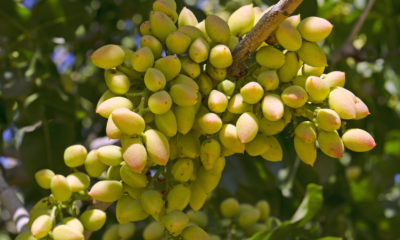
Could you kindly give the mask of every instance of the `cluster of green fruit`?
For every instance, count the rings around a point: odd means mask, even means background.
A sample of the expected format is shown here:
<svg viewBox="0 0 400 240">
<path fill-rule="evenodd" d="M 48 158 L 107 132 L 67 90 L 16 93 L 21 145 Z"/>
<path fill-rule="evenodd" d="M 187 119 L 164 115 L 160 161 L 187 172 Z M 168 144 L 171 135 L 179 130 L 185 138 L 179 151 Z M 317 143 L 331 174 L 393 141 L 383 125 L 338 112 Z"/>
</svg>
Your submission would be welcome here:
<svg viewBox="0 0 400 240">
<path fill-rule="evenodd" d="M 317 17 L 311 17 L 301 20 L 299 16 L 288 17 L 274 32 L 273 43 L 261 45 L 255 55 L 256 63 L 247 76 L 235 80 L 226 75 L 233 61 L 231 53 L 241 38 L 252 29 L 266 11 L 262 12 L 260 8 L 247 5 L 240 8 L 232 14 L 227 22 L 216 15 L 210 15 L 200 23 L 189 9 L 185 8 L 177 15 L 175 0 L 156 0 L 149 19 L 140 26 L 141 35 L 140 46 L 135 52 L 117 45 L 106 45 L 96 50 L 91 57 L 93 64 L 105 70 L 105 82 L 109 89 L 99 100 L 96 111 L 107 120 L 106 133 L 109 138 L 120 140 L 121 146 L 113 145 L 104 146 L 89 152 L 81 145 L 67 147 L 64 156 L 65 164 L 77 171 L 67 176 L 56 175 L 50 170 L 40 170 L 35 177 L 41 187 L 51 190 L 52 195 L 31 214 L 31 232 L 22 234 L 18 239 L 38 239 L 49 236 L 56 240 L 84 238 L 83 230 L 95 231 L 101 228 L 105 222 L 106 215 L 103 210 L 89 208 L 81 214 L 77 205 L 78 200 L 92 199 L 108 203 L 116 202 L 116 218 L 120 224 L 144 220 L 151 215 L 160 227 L 166 236 L 188 239 L 211 239 L 201 227 L 188 224 L 191 216 L 183 211 L 189 206 L 197 212 L 204 204 L 210 193 L 218 184 L 225 165 L 225 157 L 233 154 L 246 152 L 252 156 L 259 156 L 270 161 L 282 161 L 282 148 L 276 136 L 290 123 L 294 123 L 295 149 L 300 159 L 312 166 L 316 159 L 316 141 L 323 153 L 336 158 L 341 157 L 345 146 L 352 151 L 367 151 L 376 146 L 373 138 L 362 129 L 349 129 L 340 137 L 338 132 L 343 120 L 360 119 L 369 115 L 368 109 L 362 101 L 344 87 L 345 78 L 342 72 L 323 73 L 327 62 L 324 53 L 316 42 L 324 39 L 331 33 L 332 25 L 327 21 Z M 251 208 L 252 214 L 246 214 L 250 208 L 243 206 L 238 218 L 239 227 L 253 226 L 258 219 L 253 216 L 259 210 Z M 90 178 L 102 178 L 91 186 Z M 83 165 L 87 173 L 76 170 Z M 307 119 L 299 124 L 299 119 Z"/>
</svg>

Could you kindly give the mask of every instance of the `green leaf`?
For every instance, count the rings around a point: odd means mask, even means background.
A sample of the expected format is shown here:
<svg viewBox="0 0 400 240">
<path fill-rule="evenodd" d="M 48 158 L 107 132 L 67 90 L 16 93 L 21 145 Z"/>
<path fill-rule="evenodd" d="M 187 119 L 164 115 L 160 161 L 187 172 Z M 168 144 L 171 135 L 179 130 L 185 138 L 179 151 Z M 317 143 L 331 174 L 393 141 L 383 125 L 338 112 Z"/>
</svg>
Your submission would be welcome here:
<svg viewBox="0 0 400 240">
<path fill-rule="evenodd" d="M 291 223 L 297 223 L 298 226 L 302 226 L 309 221 L 315 216 L 322 206 L 323 203 L 322 186 L 311 183 L 307 185 L 307 189 L 306 196 L 304 197 L 302 202 L 296 212 L 293 216 L 291 220 Z"/>
</svg>

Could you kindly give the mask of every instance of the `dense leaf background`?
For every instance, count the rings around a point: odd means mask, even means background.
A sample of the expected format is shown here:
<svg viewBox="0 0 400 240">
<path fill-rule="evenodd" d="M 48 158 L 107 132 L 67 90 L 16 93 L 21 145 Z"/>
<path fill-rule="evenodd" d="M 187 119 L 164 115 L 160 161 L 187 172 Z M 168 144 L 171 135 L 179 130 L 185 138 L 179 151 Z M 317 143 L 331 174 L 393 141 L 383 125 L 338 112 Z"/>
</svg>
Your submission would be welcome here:
<svg viewBox="0 0 400 240">
<path fill-rule="evenodd" d="M 400 10 L 400 2 L 396 0 L 380 0 L 375 3 L 353 45 L 360 51 L 354 56 L 346 56 L 334 65 L 330 64 L 327 70 L 341 70 L 346 72 L 346 87 L 366 102 L 372 115 L 361 121 L 350 121 L 347 127 L 358 127 L 368 130 L 375 138 L 377 146 L 373 151 L 366 153 L 347 152 L 342 159 L 333 159 L 319 153 L 317 161 L 313 168 L 299 162 L 295 155 L 291 135 L 293 130 L 288 128 L 279 136 L 284 150 L 284 160 L 279 163 L 271 163 L 247 156 L 235 156 L 228 160 L 222 181 L 205 208 L 211 213 L 218 210 L 218 205 L 225 197 L 234 196 L 242 202 L 255 203 L 261 198 L 270 201 L 272 214 L 283 222 L 278 236 L 267 238 L 263 236 L 253 239 L 317 239 L 326 236 L 334 236 L 346 239 L 378 239 L 385 240 L 400 239 L 400 120 Z M 104 136 L 105 121 L 94 114 L 94 108 L 98 98 L 106 88 L 103 79 L 103 72 L 93 66 L 88 59 L 91 52 L 98 47 L 107 43 L 121 44 L 135 50 L 139 42 L 138 27 L 148 16 L 152 1 L 136 0 L 2 0 L 0 10 L 0 133 L 0 162 L 9 183 L 16 187 L 28 208 L 47 192 L 39 189 L 33 180 L 34 172 L 42 168 L 49 168 L 61 173 L 69 171 L 63 166 L 62 156 L 64 148 L 74 143 L 90 144 L 93 139 Z M 345 41 L 368 0 L 305 0 L 297 11 L 303 17 L 314 15 L 323 17 L 334 23 L 334 31 L 324 44 L 326 53 L 330 55 Z M 178 10 L 187 5 L 200 20 L 208 13 L 218 13 L 223 17 L 244 4 L 252 3 L 263 8 L 276 2 L 265 0 L 186 0 L 178 0 Z M 304 197 L 309 183 L 314 183 L 322 186 L 323 204 L 320 209 L 312 206 L 306 211 L 316 211 L 300 225 L 291 224 L 290 220 Z M 0 211 L 0 229 L 4 229 L 0 239 L 12 239 L 13 228 L 5 211 Z"/>
</svg>

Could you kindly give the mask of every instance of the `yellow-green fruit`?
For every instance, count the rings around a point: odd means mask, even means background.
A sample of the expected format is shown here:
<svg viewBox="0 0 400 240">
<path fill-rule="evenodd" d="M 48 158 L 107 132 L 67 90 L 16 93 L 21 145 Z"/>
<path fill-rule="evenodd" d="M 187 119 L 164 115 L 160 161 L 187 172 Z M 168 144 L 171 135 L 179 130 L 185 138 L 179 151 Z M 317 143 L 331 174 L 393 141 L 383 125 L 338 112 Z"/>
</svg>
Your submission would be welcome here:
<svg viewBox="0 0 400 240">
<path fill-rule="evenodd" d="M 228 20 L 228 24 L 232 35 L 242 35 L 248 32 L 253 28 L 255 15 L 254 17 L 254 13 L 253 6 L 254 5 L 250 4 L 241 7 L 231 14 L 230 18 Z"/>
<path fill-rule="evenodd" d="M 278 73 L 279 77 L 279 81 L 284 82 L 289 82 L 294 78 L 295 78 L 301 66 L 299 58 L 296 52 L 292 52 L 288 51 L 285 55 L 285 63 L 279 68 Z M 275 89 L 270 89 L 273 90 Z"/>
<path fill-rule="evenodd" d="M 272 121 L 276 121 L 282 118 L 284 113 L 284 105 L 279 95 L 273 94 L 266 94 L 262 102 L 262 108 L 263 116 L 268 120 Z"/>
<path fill-rule="evenodd" d="M 195 80 L 194 80 L 190 77 L 187 76 L 183 74 L 179 74 L 171 83 L 172 86 L 178 84 L 184 84 L 190 87 L 197 93 L 199 91 L 199 87 Z"/>
<path fill-rule="evenodd" d="M 350 129 L 345 132 L 342 137 L 345 147 L 353 151 L 358 152 L 364 152 L 369 151 L 374 148 L 376 144 L 372 136 L 367 132 L 365 130 L 354 128 L 355 129 Z"/>
<path fill-rule="evenodd" d="M 84 190 L 88 188 L 90 184 L 90 177 L 84 173 L 80 172 L 70 173 L 66 178 L 67 182 L 70 187 L 72 192 L 78 192 Z"/>
<path fill-rule="evenodd" d="M 149 68 L 153 66 L 154 60 L 154 56 L 151 49 L 148 47 L 143 47 L 141 48 L 140 48 L 132 55 L 131 62 L 133 69 L 139 72 L 144 72 Z"/>
<path fill-rule="evenodd" d="M 317 103 L 324 101 L 328 96 L 330 92 L 330 90 L 329 86 L 325 80 L 318 77 L 313 76 L 309 76 L 311 77 L 308 77 L 305 83 L 305 88 L 310 97 L 310 101 Z"/>
<path fill-rule="evenodd" d="M 212 171 L 206 171 L 202 166 L 197 173 L 197 179 L 196 179 L 202 187 L 206 193 L 209 193 L 215 189 L 219 183 L 219 182 L 221 178 L 221 173 Z"/>
<path fill-rule="evenodd" d="M 51 218 L 49 215 L 42 215 L 38 217 L 33 221 L 31 228 L 32 235 L 37 238 L 42 238 L 48 235 L 48 234 L 51 230 L 53 225 Z"/>
<path fill-rule="evenodd" d="M 96 108 L 101 104 L 107 100 L 111 98 L 118 96 L 116 95 L 109 90 L 106 90 L 102 95 L 98 101 L 97 106 L 96 104 Z"/>
<path fill-rule="evenodd" d="M 149 214 L 145 212 L 143 208 L 140 200 L 132 199 L 131 197 L 127 196 L 123 196 L 122 198 L 117 201 L 116 208 L 116 217 L 118 221 L 120 224 L 124 224 L 130 222 L 140 221 L 146 219 L 149 215 Z"/>
<path fill-rule="evenodd" d="M 206 61 L 208 58 L 210 47 L 207 41 L 203 38 L 197 38 L 197 39 L 193 41 L 189 48 L 189 55 L 192 60 L 197 63 L 200 63 Z"/>
<path fill-rule="evenodd" d="M 316 120 L 319 128 L 320 128 L 326 131 L 333 131 L 339 129 L 341 125 L 341 122 L 340 117 L 334 110 L 330 109 L 321 109 L 317 110 L 317 115 Z"/>
<path fill-rule="evenodd" d="M 161 57 L 162 53 L 162 45 L 160 41 L 152 35 L 148 34 L 149 35 L 143 35 L 140 40 L 140 48 L 148 47 L 152 52 L 155 60 Z"/>
<path fill-rule="evenodd" d="M 360 98 L 356 97 L 355 99 L 356 115 L 355 119 L 357 120 L 362 119 L 366 117 L 371 114 L 370 113 L 369 110 L 367 106 Z"/>
<path fill-rule="evenodd" d="M 308 65 L 309 64 L 304 64 L 302 68 L 302 74 L 305 76 L 316 76 L 318 77 L 322 75 L 325 69 L 325 66 L 320 67 L 316 67 Z"/>
<path fill-rule="evenodd" d="M 165 134 L 165 136 L 170 137 L 176 136 L 178 128 L 177 125 L 177 120 L 174 113 L 171 110 L 163 114 L 157 114 L 155 117 L 155 123 L 158 130 Z"/>
<path fill-rule="evenodd" d="M 222 125 L 222 121 L 220 117 L 217 114 L 213 113 L 208 113 L 203 115 L 197 120 L 197 121 L 199 125 L 202 132 L 202 133 L 207 134 L 214 134 L 218 132 L 221 129 Z"/>
<path fill-rule="evenodd" d="M 221 174 L 224 169 L 226 164 L 226 159 L 222 156 L 218 158 L 214 164 L 213 168 L 210 170 L 207 171 L 213 174 Z"/>
<path fill-rule="evenodd" d="M 105 72 L 105 80 L 106 84 L 110 91 L 114 92 L 113 93 L 122 95 L 128 92 L 128 91 L 130 87 L 130 82 L 127 76 L 123 73 L 113 69 L 107 69 Z"/>
<path fill-rule="evenodd" d="M 131 198 L 136 199 L 140 199 L 141 194 L 147 189 L 143 188 L 138 188 L 132 187 L 128 185 L 124 185 L 124 189 L 128 194 Z"/>
<path fill-rule="evenodd" d="M 165 87 L 166 83 L 166 79 L 163 73 L 159 70 L 155 68 L 148 68 L 144 76 L 144 82 L 147 89 L 154 92 L 161 90 Z"/>
<path fill-rule="evenodd" d="M 132 237 L 135 233 L 135 231 L 136 229 L 134 224 L 130 222 L 128 223 L 127 223 L 119 225 L 118 232 L 119 237 L 121 237 L 123 239 L 128 239 Z"/>
<path fill-rule="evenodd" d="M 266 224 L 268 223 L 262 223 L 258 222 L 260 223 L 256 223 L 250 226 L 249 228 L 245 229 L 247 236 L 252 236 L 258 233 L 262 232 L 266 232 L 270 229 L 269 225 Z"/>
<path fill-rule="evenodd" d="M 106 213 L 103 211 L 99 209 L 89 209 L 91 210 L 87 210 L 81 214 L 80 219 L 81 222 L 86 230 L 92 231 L 96 231 L 102 228 L 106 220 Z"/>
<path fill-rule="evenodd" d="M 199 136 L 192 131 L 185 135 L 178 134 L 177 139 L 177 144 L 180 158 L 181 157 L 188 157 L 193 159 L 197 158 L 200 154 L 200 143 Z"/>
<path fill-rule="evenodd" d="M 137 142 L 134 142 L 127 146 L 124 146 L 123 150 L 123 154 L 122 156 L 124 161 L 129 168 L 133 171 L 137 173 L 141 173 L 143 170 L 147 163 L 147 153 L 146 149 L 140 140 L 137 140 Z"/>
<path fill-rule="evenodd" d="M 147 225 L 143 231 L 143 239 L 146 240 L 161 240 L 164 234 L 164 231 L 162 226 L 158 222 L 154 221 Z"/>
<path fill-rule="evenodd" d="M 169 157 L 169 145 L 168 140 L 163 133 L 153 129 L 150 129 L 144 132 L 144 140 L 149 158 L 155 163 L 159 165 L 166 165 L 168 161 Z"/>
<path fill-rule="evenodd" d="M 289 51 L 296 51 L 301 47 L 302 43 L 302 37 L 299 31 L 295 27 L 290 24 L 286 22 L 282 22 L 276 30 L 275 32 L 275 36 L 278 42 L 281 46 Z"/>
<path fill-rule="evenodd" d="M 242 143 L 247 143 L 252 141 L 256 136 L 258 132 L 259 127 L 258 126 L 258 120 L 255 114 L 251 112 L 246 112 L 242 114 L 241 114 L 236 123 L 236 125 L 237 133 L 238 137 Z"/>
<path fill-rule="evenodd" d="M 196 26 L 198 23 L 198 21 L 196 17 L 195 16 L 192 11 L 185 7 L 183 7 L 179 15 L 178 20 L 178 26 L 180 27 L 188 25 L 191 26 Z"/>
<path fill-rule="evenodd" d="M 334 71 L 325 75 L 323 78 L 326 81 L 330 88 L 339 87 L 344 87 L 345 83 L 345 73 L 341 71 Z"/>
<path fill-rule="evenodd" d="M 303 141 L 307 143 L 311 143 L 316 141 L 317 137 L 316 129 L 314 123 L 310 121 L 304 121 L 302 122 L 296 126 L 295 131 L 295 136 L 296 136 Z"/>
<path fill-rule="evenodd" d="M 294 108 L 299 108 L 301 107 L 307 102 L 308 98 L 307 92 L 301 87 L 299 86 L 293 85 L 284 89 L 284 90 L 281 95 L 281 98 L 284 103 L 288 106 Z"/>
<path fill-rule="evenodd" d="M 87 151 L 85 147 L 82 145 L 73 145 L 66 148 L 66 150 L 64 152 L 64 161 L 67 166 L 72 168 L 74 167 L 78 167 L 82 165 L 83 165 L 87 155 Z"/>
<path fill-rule="evenodd" d="M 255 208 L 251 207 L 253 208 L 244 211 L 239 214 L 238 221 L 238 225 L 242 228 L 247 228 L 254 224 L 258 221 L 260 217 L 260 213 L 259 209 Z"/>
<path fill-rule="evenodd" d="M 264 90 L 262 86 L 257 82 L 252 81 L 243 86 L 240 90 L 240 94 L 242 95 L 244 102 L 251 104 L 254 104 L 260 101 L 264 94 Z"/>
<path fill-rule="evenodd" d="M 336 131 L 329 132 L 323 131 L 319 131 L 318 136 L 318 141 L 319 147 L 323 153 L 330 157 L 334 158 L 338 158 L 342 157 L 344 151 L 344 147 L 342 139 L 340 137 Z"/>
<path fill-rule="evenodd" d="M 241 142 L 238 136 L 237 127 L 231 124 L 224 124 L 220 131 L 218 136 L 220 141 L 223 146 L 229 149 L 232 149 L 234 153 L 243 153 L 245 149 L 245 145 Z"/>
<path fill-rule="evenodd" d="M 228 218 L 232 218 L 236 216 L 239 212 L 239 203 L 236 199 L 232 198 L 226 198 L 220 205 L 220 211 L 223 217 Z"/>
<path fill-rule="evenodd" d="M 120 171 L 121 167 L 121 165 L 118 165 L 114 166 L 110 166 L 107 171 L 106 174 L 106 178 L 107 180 L 111 180 L 120 181 L 121 179 Z"/>
<path fill-rule="evenodd" d="M 192 210 L 189 210 L 186 214 L 188 215 L 190 223 L 195 224 L 200 227 L 203 228 L 205 228 L 206 227 L 208 223 L 208 219 L 207 214 L 203 211 L 198 211 L 196 212 Z"/>
<path fill-rule="evenodd" d="M 102 237 L 102 240 L 120 240 L 119 233 L 118 235 L 119 228 L 119 224 L 114 224 L 110 226 L 112 227 L 107 228 Z"/>
<path fill-rule="evenodd" d="M 297 52 L 300 58 L 301 59 L 307 64 L 314 67 L 323 67 L 327 66 L 327 60 L 325 55 L 323 51 L 319 46 L 318 44 L 312 42 L 308 42 L 304 41 L 301 47 Z"/>
<path fill-rule="evenodd" d="M 62 219 L 62 224 L 69 226 L 74 229 L 77 230 L 82 233 L 84 232 L 84 227 L 80 220 L 78 218 L 72 217 L 69 217 Z"/>
<path fill-rule="evenodd" d="M 239 38 L 236 36 L 231 35 L 227 44 L 227 45 L 231 51 L 232 52 L 235 48 L 239 42 Z"/>
<path fill-rule="evenodd" d="M 261 200 L 257 202 L 256 207 L 260 212 L 260 221 L 264 221 L 267 220 L 270 214 L 270 207 L 269 203 L 265 200 Z"/>
<path fill-rule="evenodd" d="M 119 129 L 125 134 L 130 135 L 137 135 L 143 132 L 145 128 L 145 122 L 141 115 L 128 109 L 124 108 L 120 108 L 115 110 L 112 112 L 112 117 L 113 121 L 118 128 Z"/>
<path fill-rule="evenodd" d="M 296 135 L 294 138 L 294 146 L 296 153 L 301 160 L 305 163 L 311 166 L 313 166 L 316 159 L 317 155 L 316 145 L 315 142 L 308 142 L 310 143 L 305 142 L 298 137 Z"/>
<path fill-rule="evenodd" d="M 125 184 L 126 184 L 131 187 L 136 188 L 143 188 L 147 186 L 147 178 L 145 174 L 134 172 L 126 165 L 122 165 L 119 171 L 121 178 Z"/>
<path fill-rule="evenodd" d="M 201 227 L 197 226 L 187 226 L 183 231 L 181 235 L 183 239 L 184 240 L 210 240 L 210 238 L 209 236 Z"/>
<path fill-rule="evenodd" d="M 316 17 L 312 16 L 314 17 L 308 17 L 302 20 L 298 26 L 298 28 L 303 38 L 307 40 L 308 41 L 315 42 L 320 41 L 326 38 L 330 33 L 333 27 L 333 25 L 328 21 L 322 18 Z"/>
<path fill-rule="evenodd" d="M 217 113 L 221 113 L 225 111 L 227 107 L 228 103 L 228 99 L 227 99 L 226 95 L 221 92 L 217 90 L 212 90 L 209 95 L 208 100 L 208 107 L 210 110 L 211 111 Z"/>
<path fill-rule="evenodd" d="M 97 150 L 93 150 L 89 152 L 84 163 L 86 172 L 87 172 L 90 177 L 98 177 L 104 172 L 107 167 L 107 165 L 101 162 L 98 156 Z"/>
<path fill-rule="evenodd" d="M 257 82 L 261 84 L 265 91 L 269 91 L 277 89 L 279 85 L 279 78 L 277 73 L 273 70 L 266 70 L 268 71 L 264 71 L 258 74 L 257 78 Z"/>
<path fill-rule="evenodd" d="M 181 32 L 176 31 L 171 33 L 170 33 L 166 39 L 166 45 L 169 51 L 170 51 L 175 54 L 182 54 L 186 52 L 189 47 L 189 46 L 191 43 L 191 38 L 185 34 Z"/>
<path fill-rule="evenodd" d="M 142 206 L 145 211 L 146 212 L 151 215 L 156 219 L 158 219 L 159 215 L 164 208 L 165 203 L 164 201 L 161 193 L 155 190 L 148 190 L 144 192 L 143 192 L 140 199 L 141 201 Z"/>
<path fill-rule="evenodd" d="M 168 16 L 174 23 L 178 20 L 178 13 L 177 15 L 175 4 L 172 6 L 169 2 L 161 0 L 158 0 L 153 3 L 153 10 L 162 12 Z"/>
<path fill-rule="evenodd" d="M 217 160 L 221 155 L 221 144 L 216 140 L 211 138 L 203 141 L 200 148 L 200 159 L 203 166 L 206 170 L 210 170 L 214 167 L 215 163 Z"/>
<path fill-rule="evenodd" d="M 106 129 L 106 134 L 109 138 L 114 139 L 118 139 L 120 138 L 122 133 L 120 129 L 116 126 L 112 119 L 112 115 L 110 115 L 107 120 Z"/>
<path fill-rule="evenodd" d="M 228 107 L 227 107 L 229 112 L 236 114 L 240 114 L 251 110 L 251 105 L 247 104 L 249 103 L 244 102 L 243 96 L 239 93 L 237 94 L 235 94 L 229 101 Z"/>
<path fill-rule="evenodd" d="M 108 44 L 110 45 L 105 45 L 101 47 L 92 53 L 91 58 L 92 63 L 96 66 L 100 68 L 108 69 L 116 67 L 122 64 L 124 60 L 125 56 L 125 52 L 123 50 L 120 46 L 112 44 Z"/>
<path fill-rule="evenodd" d="M 338 113 L 341 118 L 344 119 L 354 119 L 356 116 L 356 105 L 354 101 L 354 95 L 349 91 L 341 87 L 337 87 L 331 91 L 329 95 L 329 107 Z"/>
<path fill-rule="evenodd" d="M 225 44 L 228 43 L 230 36 L 230 30 L 228 24 L 221 18 L 215 15 L 208 15 L 206 19 L 205 20 L 205 26 L 207 34 L 214 42 L 219 43 Z"/>
<path fill-rule="evenodd" d="M 212 65 L 217 68 L 227 68 L 232 65 L 233 59 L 230 50 L 227 46 L 220 44 L 213 47 L 210 52 L 209 60 Z"/>
<path fill-rule="evenodd" d="M 119 165 L 122 160 L 122 152 L 121 147 L 113 145 L 106 145 L 108 146 L 99 147 L 101 148 L 97 149 L 97 154 L 101 162 L 109 166 L 114 166 Z"/>
<path fill-rule="evenodd" d="M 226 78 L 227 74 L 227 69 L 225 68 L 218 68 L 214 67 L 211 63 L 208 62 L 206 65 L 206 71 L 207 73 L 213 80 L 218 82 L 224 80 Z"/>
<path fill-rule="evenodd" d="M 167 200 L 167 212 L 170 212 L 174 210 L 178 210 L 180 211 L 184 210 L 189 203 L 191 194 L 190 187 L 182 184 L 177 184 L 168 192 L 166 200 Z"/>
<path fill-rule="evenodd" d="M 181 158 L 183 159 L 178 159 L 174 164 L 172 168 L 171 172 L 175 180 L 179 182 L 187 182 L 192 176 L 194 169 L 194 165 L 193 160 L 192 160 L 188 158 Z"/>
<path fill-rule="evenodd" d="M 151 35 L 151 31 L 150 22 L 151 21 L 147 20 L 143 22 L 142 22 L 139 29 L 140 31 L 140 33 L 142 36 L 147 35 Z"/>
<path fill-rule="evenodd" d="M 305 83 L 307 79 L 307 77 L 305 76 L 299 75 L 301 76 L 296 76 L 292 81 L 294 86 L 295 85 L 300 86 L 300 87 L 305 88 Z"/>
<path fill-rule="evenodd" d="M 153 35 L 159 39 L 160 41 L 165 42 L 166 39 L 169 34 L 177 29 L 174 23 L 165 13 L 158 11 L 151 11 L 150 14 L 150 23 L 152 34 Z"/>
<path fill-rule="evenodd" d="M 26 231 L 22 233 L 21 233 L 16 236 L 15 240 L 35 240 L 38 238 L 36 238 L 32 235 L 31 231 Z"/>
<path fill-rule="evenodd" d="M 172 105 L 172 100 L 170 95 L 165 90 L 161 90 L 161 91 L 156 92 L 151 95 L 150 96 L 148 100 L 148 106 L 151 112 L 153 112 L 155 114 L 163 114 L 169 111 Z"/>
<path fill-rule="evenodd" d="M 197 38 L 204 37 L 204 35 L 201 30 L 196 27 L 194 26 L 196 25 L 183 25 L 185 26 L 180 26 L 177 31 L 184 33 L 191 38 L 191 41 L 193 41 L 197 39 Z"/>
<path fill-rule="evenodd" d="M 182 72 L 190 77 L 194 79 L 195 78 L 199 76 L 201 72 L 201 69 L 199 64 L 193 61 L 187 56 L 184 56 L 180 58 L 180 59 L 182 66 Z"/>
<path fill-rule="evenodd" d="M 57 225 L 52 231 L 52 236 L 54 240 L 84 240 L 84 235 L 80 232 L 77 230 L 66 225 Z"/>
<path fill-rule="evenodd" d="M 207 33 L 205 24 L 205 20 L 203 20 L 197 24 L 196 27 L 197 28 L 201 31 L 205 40 L 209 43 L 212 41 L 210 37 L 209 37 Z"/>
<path fill-rule="evenodd" d="M 268 161 L 274 161 L 272 162 L 280 161 L 282 160 L 283 154 L 282 148 L 278 140 L 273 136 L 272 136 L 269 138 L 270 142 L 270 146 L 271 146 L 268 151 L 267 151 L 261 155 L 262 158 Z"/>
<path fill-rule="evenodd" d="M 224 80 L 217 85 L 217 89 L 225 94 L 225 95 L 230 96 L 234 93 L 236 85 L 235 82 L 231 81 L 227 79 L 225 80 Z"/>
<path fill-rule="evenodd" d="M 197 110 L 195 105 L 187 107 L 176 106 L 174 110 L 177 122 L 178 132 L 182 134 L 187 134 L 191 129 L 194 123 Z"/>
<path fill-rule="evenodd" d="M 180 84 L 175 84 L 171 87 L 170 92 L 170 94 L 174 103 L 180 106 L 191 106 L 196 104 L 198 96 L 197 95 L 196 91 L 190 86 L 186 84 L 178 83 Z"/>
<path fill-rule="evenodd" d="M 56 175 L 51 179 L 51 183 L 50 188 L 53 195 L 56 200 L 61 201 L 65 201 L 69 200 L 72 194 L 71 188 L 68 183 L 65 177 L 61 175 Z"/>
<path fill-rule="evenodd" d="M 246 144 L 245 149 L 246 147 L 246 152 L 251 156 L 258 156 L 264 153 L 270 149 L 270 141 L 269 137 L 263 134 L 257 134 L 257 135 L 251 142 L 247 143 Z"/>
<path fill-rule="evenodd" d="M 114 180 L 103 180 L 94 184 L 91 189 L 89 193 L 88 193 L 93 199 L 105 202 L 113 202 L 117 200 L 122 196 L 123 190 L 122 183 L 118 181 Z"/>
<path fill-rule="evenodd" d="M 198 181 L 195 181 L 191 183 L 191 192 L 190 207 L 195 211 L 197 211 L 202 208 L 202 207 L 207 199 L 208 195 L 205 191 L 201 185 Z"/>
<path fill-rule="evenodd" d="M 108 118 L 113 111 L 120 108 L 125 108 L 130 110 L 134 107 L 133 106 L 132 102 L 128 99 L 124 97 L 120 97 L 118 96 L 116 97 L 112 97 L 99 104 L 96 109 L 96 113 L 100 114 L 102 117 L 107 118 Z"/>
<path fill-rule="evenodd" d="M 270 136 L 275 135 L 279 133 L 285 128 L 286 124 L 283 118 L 277 121 L 270 121 L 265 118 L 261 118 L 261 119 L 259 122 L 259 131 L 268 136 Z"/>
<path fill-rule="evenodd" d="M 168 232 L 173 236 L 178 236 L 183 230 L 186 226 L 188 224 L 189 220 L 188 216 L 184 213 L 180 211 L 175 210 L 170 212 L 163 216 L 162 217 L 162 223 Z"/>
<path fill-rule="evenodd" d="M 257 51 L 256 56 L 256 62 L 262 66 L 273 69 L 277 69 L 283 66 L 285 62 L 285 55 L 279 50 L 272 46 L 264 46 Z"/>
<path fill-rule="evenodd" d="M 44 189 L 50 189 L 51 184 L 51 180 L 54 176 L 55 175 L 53 171 L 49 169 L 44 169 L 37 171 L 35 174 L 35 179 L 39 186 Z"/>
</svg>

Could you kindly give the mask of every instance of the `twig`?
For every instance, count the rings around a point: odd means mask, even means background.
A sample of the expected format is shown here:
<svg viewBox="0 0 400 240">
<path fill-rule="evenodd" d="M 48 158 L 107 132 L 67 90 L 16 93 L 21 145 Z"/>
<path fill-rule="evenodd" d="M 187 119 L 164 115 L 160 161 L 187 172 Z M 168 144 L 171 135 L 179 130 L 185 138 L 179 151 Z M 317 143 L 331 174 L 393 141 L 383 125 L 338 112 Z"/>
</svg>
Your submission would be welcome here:
<svg viewBox="0 0 400 240">
<path fill-rule="evenodd" d="M 17 231 L 18 233 L 26 231 L 28 231 L 27 224 L 29 220 L 29 215 L 27 211 L 24 207 L 21 201 L 17 197 L 15 192 L 6 182 L 1 171 L 0 172 L 0 201 L 8 211 L 12 217 L 13 220 L 16 226 Z"/>
<path fill-rule="evenodd" d="M 233 58 L 234 60 L 232 65 L 229 69 L 229 75 L 233 77 L 239 78 L 247 73 L 247 69 L 244 63 L 249 56 L 259 47 L 261 43 L 267 39 L 283 20 L 293 13 L 303 0 L 280 0 L 273 8 L 264 15 L 250 32 L 246 36 L 242 41 L 240 41 L 233 51 Z"/>
<path fill-rule="evenodd" d="M 356 55 L 357 51 L 353 45 L 353 41 L 354 39 L 359 33 L 365 21 L 367 16 L 375 2 L 375 0 L 369 0 L 366 6 L 354 25 L 352 29 L 350 34 L 344 43 L 340 46 L 338 50 L 332 54 L 331 60 L 331 64 L 335 64 L 336 63 L 343 58 L 349 56 Z"/>
</svg>

